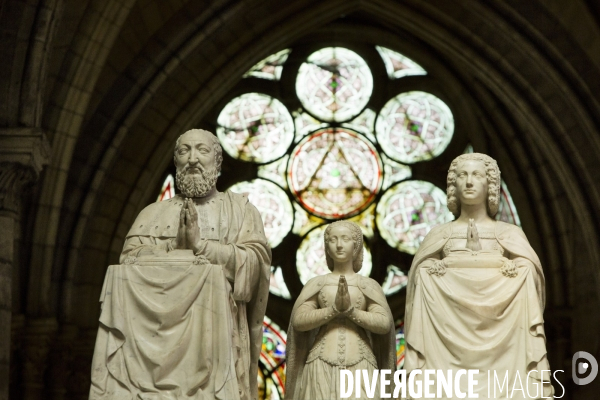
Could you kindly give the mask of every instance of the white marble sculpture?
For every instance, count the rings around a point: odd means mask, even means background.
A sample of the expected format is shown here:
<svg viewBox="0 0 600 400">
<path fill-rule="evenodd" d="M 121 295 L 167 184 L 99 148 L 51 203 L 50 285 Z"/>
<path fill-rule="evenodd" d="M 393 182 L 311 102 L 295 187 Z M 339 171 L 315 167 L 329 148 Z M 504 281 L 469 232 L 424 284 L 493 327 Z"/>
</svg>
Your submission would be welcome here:
<svg viewBox="0 0 600 400">
<path fill-rule="evenodd" d="M 177 140 L 174 157 L 177 170 L 176 183 L 182 194 L 168 200 L 151 204 L 140 213 L 127 235 L 119 265 L 109 266 L 100 299 L 102 308 L 93 361 L 90 399 L 228 399 L 257 399 L 257 369 L 262 339 L 262 325 L 267 301 L 271 255 L 259 213 L 244 195 L 218 192 L 215 186 L 222 160 L 221 146 L 215 136 L 207 131 L 190 129 Z"/>
<path fill-rule="evenodd" d="M 548 398 L 554 391 L 549 383 L 541 384 L 541 371 L 545 370 L 543 378 L 548 383 L 549 373 L 543 319 L 545 297 L 544 276 L 539 259 L 519 227 L 494 220 L 500 200 L 500 173 L 496 161 L 486 155 L 474 153 L 459 156 L 451 164 L 447 179 L 448 207 L 456 217 L 455 221 L 434 228 L 426 237 L 415 256 L 409 275 L 405 321 L 406 354 L 405 365 L 407 372 L 418 369 L 449 370 L 478 369 L 476 392 L 482 398 L 488 398 L 488 370 L 492 377 L 495 370 L 501 383 L 508 370 L 508 383 L 502 392 L 497 388 L 491 398 L 531 398 Z M 467 392 L 467 378 L 461 381 L 462 392 Z"/>
<path fill-rule="evenodd" d="M 286 386 L 286 399 L 340 399 L 340 370 L 347 369 L 351 371 L 362 369 L 372 372 L 375 368 L 395 370 L 395 335 L 393 318 L 380 285 L 375 281 L 357 274 L 362 266 L 363 254 L 363 235 L 359 226 L 352 222 L 338 221 L 328 226 L 324 234 L 327 264 L 332 273 L 314 278 L 307 282 L 294 306 L 288 331 Z M 361 398 L 367 398 L 362 385 Z"/>
</svg>

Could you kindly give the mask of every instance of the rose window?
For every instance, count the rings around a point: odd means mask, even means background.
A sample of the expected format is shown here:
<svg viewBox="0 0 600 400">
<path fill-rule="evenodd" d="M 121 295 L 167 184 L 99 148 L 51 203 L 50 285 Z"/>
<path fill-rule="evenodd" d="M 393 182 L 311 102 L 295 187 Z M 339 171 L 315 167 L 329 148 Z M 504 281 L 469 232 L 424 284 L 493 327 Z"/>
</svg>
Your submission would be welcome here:
<svg viewBox="0 0 600 400">
<path fill-rule="evenodd" d="M 373 90 L 373 79 L 370 69 L 364 59 L 351 50 L 339 47 L 331 47 L 322 49 L 310 55 L 306 61 L 300 66 L 296 81 L 296 90 L 299 100 L 307 111 L 323 121 L 332 122 L 340 122 L 351 118 L 359 114 L 362 109 L 367 105 Z"/>
<path fill-rule="evenodd" d="M 344 128 L 327 128 L 316 132 L 305 138 L 292 152 L 287 171 L 290 190 L 301 205 L 308 211 L 317 216 L 329 219 L 335 219 L 353 215 L 361 211 L 372 202 L 378 192 L 382 179 L 382 163 L 374 146 L 360 134 Z"/>
<path fill-rule="evenodd" d="M 303 46 L 281 50 L 262 60 L 247 72 L 232 92 L 225 106 L 214 110 L 215 131 L 224 151 L 224 165 L 229 167 L 216 186 L 221 190 L 246 193 L 261 215 L 273 256 L 270 280 L 270 291 L 280 309 L 291 308 L 303 285 L 312 277 L 330 272 L 326 265 L 323 236 L 327 224 L 342 219 L 353 221 L 361 227 L 364 237 L 364 262 L 359 273 L 377 280 L 388 297 L 404 296 L 411 260 L 425 236 L 434 226 L 454 220 L 446 205 L 445 185 L 438 188 L 433 182 L 440 182 L 440 174 L 448 170 L 448 160 L 461 154 L 460 141 L 452 142 L 457 135 L 453 110 L 442 100 L 447 98 L 437 79 L 428 77 L 428 71 L 415 61 L 392 49 L 363 43 L 360 51 L 341 47 L 325 47 L 315 51 Z M 277 316 L 271 315 L 265 319 L 265 340 L 261 356 L 259 376 L 261 399 L 281 399 L 284 395 L 285 331 L 270 320 Z M 502 182 L 498 219 L 520 225 L 519 217 L 505 182 Z M 402 365 L 404 344 L 402 320 L 396 324 L 398 365 Z M 164 200 L 173 196 L 173 177 L 168 175 L 158 198 Z M 474 151 L 470 145 L 463 152 Z"/>
</svg>

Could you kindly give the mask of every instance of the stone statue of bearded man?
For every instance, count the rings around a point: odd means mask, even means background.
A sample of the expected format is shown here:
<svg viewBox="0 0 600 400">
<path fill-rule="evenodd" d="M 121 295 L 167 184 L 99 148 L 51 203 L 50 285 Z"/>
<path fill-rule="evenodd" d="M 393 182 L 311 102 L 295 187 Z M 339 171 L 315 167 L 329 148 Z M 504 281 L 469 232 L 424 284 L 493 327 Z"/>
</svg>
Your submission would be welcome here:
<svg viewBox="0 0 600 400">
<path fill-rule="evenodd" d="M 262 324 L 267 302 L 271 256 L 260 215 L 245 195 L 217 191 L 216 184 L 222 161 L 222 150 L 217 138 L 208 131 L 193 129 L 180 136 L 175 145 L 176 184 L 181 193 L 171 199 L 149 205 L 138 216 L 126 237 L 119 265 L 109 266 L 101 296 L 102 309 L 92 368 L 91 399 L 257 399 L 257 369 L 262 341 Z"/>
</svg>

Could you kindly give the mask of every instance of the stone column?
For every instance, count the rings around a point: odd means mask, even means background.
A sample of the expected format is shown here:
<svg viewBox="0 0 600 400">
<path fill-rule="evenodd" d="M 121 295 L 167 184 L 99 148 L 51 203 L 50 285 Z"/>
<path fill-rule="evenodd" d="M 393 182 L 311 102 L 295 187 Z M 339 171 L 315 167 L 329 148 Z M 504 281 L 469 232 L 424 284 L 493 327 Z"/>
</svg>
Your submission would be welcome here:
<svg viewBox="0 0 600 400">
<path fill-rule="evenodd" d="M 65 400 L 71 398 L 67 395 L 69 386 L 72 385 L 74 353 L 73 348 L 76 342 L 78 332 L 78 328 L 73 325 L 61 325 L 59 334 L 51 347 L 49 362 L 50 367 L 46 374 L 49 388 L 49 394 L 48 398 L 52 400 Z"/>
<path fill-rule="evenodd" d="M 0 400 L 8 400 L 10 359 L 12 296 L 12 273 L 14 260 L 15 238 L 19 227 L 17 222 L 20 209 L 20 201 L 23 188 L 35 181 L 43 167 L 48 161 L 50 150 L 44 134 L 38 129 L 28 128 L 0 129 L 0 233 L 0 290 Z"/>
<path fill-rule="evenodd" d="M 23 400 L 34 400 L 46 398 L 45 391 L 45 378 L 49 365 L 48 361 L 51 348 L 54 345 L 58 327 L 57 319 L 51 318 L 39 318 L 35 319 L 27 319 L 23 342 L 23 368 L 22 372 Z"/>
<path fill-rule="evenodd" d="M 11 330 L 10 367 L 9 376 L 10 380 L 9 397 L 11 399 L 22 399 L 23 397 L 21 390 L 21 386 L 19 384 L 22 380 L 21 376 L 23 355 L 23 340 L 25 324 L 25 318 L 24 314 L 11 314 Z"/>
</svg>

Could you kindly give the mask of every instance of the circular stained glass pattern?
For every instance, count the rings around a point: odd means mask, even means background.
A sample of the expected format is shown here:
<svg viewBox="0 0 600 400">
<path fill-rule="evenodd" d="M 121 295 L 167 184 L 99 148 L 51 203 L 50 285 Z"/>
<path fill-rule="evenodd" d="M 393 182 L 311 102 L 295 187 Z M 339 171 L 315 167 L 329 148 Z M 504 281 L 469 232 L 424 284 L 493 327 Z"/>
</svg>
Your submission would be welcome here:
<svg viewBox="0 0 600 400">
<path fill-rule="evenodd" d="M 382 179 L 382 165 L 379 155 L 371 143 L 361 135 L 348 129 L 340 128 L 328 128 L 316 132 L 304 139 L 293 151 L 288 166 L 288 180 L 290 189 L 301 205 L 310 212 L 320 217 L 331 219 L 335 219 L 359 213 L 372 202 L 381 185 Z"/>
<path fill-rule="evenodd" d="M 265 163 L 272 161 L 284 155 L 292 142 L 294 137 L 294 125 L 292 117 L 285 106 L 278 100 L 267 95 L 256 93 L 248 93 L 232 99 L 221 112 L 218 118 L 217 135 L 224 149 L 230 156 L 246 161 Z"/>
<path fill-rule="evenodd" d="M 293 222 L 293 208 L 286 194 L 283 190 L 273 183 L 262 179 L 256 179 L 252 181 L 246 181 L 237 183 L 229 189 L 236 193 L 249 193 L 248 199 L 258 210 L 261 216 L 269 245 L 273 248 L 280 244 L 291 229 Z"/>
<path fill-rule="evenodd" d="M 382 236 L 390 246 L 410 254 L 415 254 L 427 233 L 435 226 L 453 220 L 453 216 L 447 208 L 446 193 L 429 182 L 413 180 L 403 182 L 389 189 L 381 198 L 376 209 L 377 214 L 376 222 Z"/>
<path fill-rule="evenodd" d="M 324 232 L 327 226 L 325 225 L 314 229 L 308 233 L 298 248 L 296 258 L 296 267 L 302 284 L 306 284 L 313 277 L 330 273 L 326 263 L 324 243 Z M 364 251 L 363 265 L 358 274 L 369 277 L 372 269 L 372 259 L 370 251 L 365 244 Z"/>
<path fill-rule="evenodd" d="M 307 60 L 300 66 L 296 82 L 296 91 L 299 99 L 305 109 L 318 118 L 330 122 L 340 122 L 348 120 L 358 115 L 367 104 L 372 93 L 373 87 L 373 78 L 370 70 L 364 59 L 354 52 L 344 48 L 336 47 L 322 49 L 310 55 Z"/>
<path fill-rule="evenodd" d="M 413 91 L 400 94 L 386 103 L 381 111 L 376 123 L 376 133 L 377 139 L 387 155 L 396 160 L 405 163 L 413 163 L 431 159 L 441 154 L 447 147 L 452 137 L 454 130 L 454 119 L 449 107 L 437 97 L 429 93 L 418 91 Z"/>
</svg>

